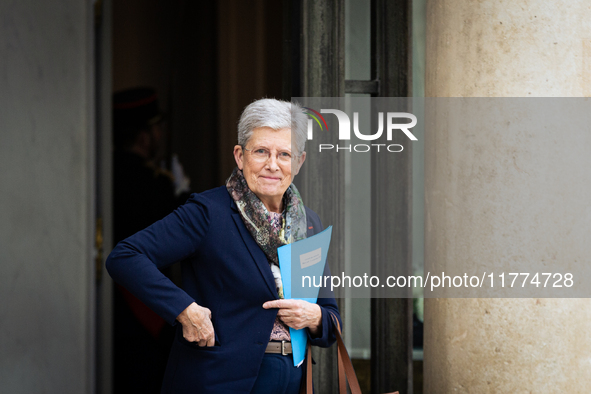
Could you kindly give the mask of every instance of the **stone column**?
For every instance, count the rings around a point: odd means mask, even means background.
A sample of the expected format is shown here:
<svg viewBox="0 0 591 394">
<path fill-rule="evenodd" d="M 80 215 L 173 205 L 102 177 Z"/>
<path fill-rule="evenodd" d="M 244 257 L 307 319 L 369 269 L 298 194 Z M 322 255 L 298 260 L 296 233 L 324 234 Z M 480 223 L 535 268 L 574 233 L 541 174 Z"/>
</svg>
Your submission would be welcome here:
<svg viewBox="0 0 591 394">
<path fill-rule="evenodd" d="M 451 137 L 439 128 L 436 135 L 427 129 L 425 143 L 425 190 L 426 238 L 425 265 L 453 264 L 455 258 L 466 261 L 497 260 L 501 271 L 507 248 L 517 248 L 524 261 L 542 255 L 567 261 L 585 261 L 591 251 L 581 235 L 572 230 L 589 230 L 591 211 L 589 203 L 574 200 L 570 195 L 591 194 L 588 178 L 580 178 L 591 165 L 591 155 L 573 147 L 573 143 L 543 144 L 551 131 L 540 130 L 527 144 L 519 137 L 508 143 L 494 130 L 471 131 L 473 146 L 497 146 L 494 161 L 520 164 L 507 166 L 503 177 L 491 171 L 491 155 L 464 155 L 463 162 L 458 164 L 459 141 L 468 135 Z M 591 7 L 586 0 L 429 0 L 427 6 L 426 97 L 574 97 L 591 95 Z M 426 393 L 514 393 L 587 392 L 591 386 L 591 338 L 591 302 L 587 299 L 425 299 L 425 318 L 424 384 Z M 540 208 L 549 208 L 552 201 L 565 201 L 554 209 L 547 209 L 539 224 L 532 221 L 531 196 L 538 196 Z M 547 167 L 553 157 L 550 178 L 560 176 L 560 182 L 542 182 L 540 166 Z M 487 176 L 487 188 L 468 187 L 477 177 Z M 461 170 L 469 156 L 471 171 Z M 491 190 L 495 192 L 495 204 L 488 204 Z M 493 228 L 493 234 L 507 233 L 508 237 L 488 236 Z M 571 137 L 589 141 L 580 134 Z M 579 165 L 573 172 L 572 163 Z"/>
<path fill-rule="evenodd" d="M 96 114 L 95 68 L 97 64 L 94 54 L 95 32 L 93 2 L 73 0 L 50 2 L 26 1 L 0 1 L 0 141 L 0 391 L 4 393 L 93 393 L 96 385 L 96 293 L 94 247 L 95 234 Z"/>
</svg>

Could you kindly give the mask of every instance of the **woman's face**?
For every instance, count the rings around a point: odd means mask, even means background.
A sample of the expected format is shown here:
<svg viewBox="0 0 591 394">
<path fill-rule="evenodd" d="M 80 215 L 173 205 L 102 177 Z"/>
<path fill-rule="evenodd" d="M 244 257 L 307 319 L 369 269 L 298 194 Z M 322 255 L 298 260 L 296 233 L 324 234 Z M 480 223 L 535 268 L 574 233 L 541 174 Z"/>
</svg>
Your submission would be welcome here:
<svg viewBox="0 0 591 394">
<path fill-rule="evenodd" d="M 270 211 L 281 212 L 281 203 L 283 195 L 302 165 L 305 159 L 305 151 L 298 157 L 296 157 L 297 152 L 292 152 L 291 137 L 291 129 L 274 130 L 266 127 L 255 128 L 244 149 L 239 144 L 234 147 L 234 155 L 238 168 L 242 170 L 250 190 L 254 192 Z"/>
</svg>

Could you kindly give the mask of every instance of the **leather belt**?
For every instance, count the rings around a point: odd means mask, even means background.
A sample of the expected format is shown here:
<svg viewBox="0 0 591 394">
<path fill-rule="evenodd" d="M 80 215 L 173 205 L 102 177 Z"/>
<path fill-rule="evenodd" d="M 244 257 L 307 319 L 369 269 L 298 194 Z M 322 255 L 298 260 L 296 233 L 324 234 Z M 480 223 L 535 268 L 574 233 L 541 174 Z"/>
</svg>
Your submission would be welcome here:
<svg viewBox="0 0 591 394">
<path fill-rule="evenodd" d="M 269 342 L 265 351 L 265 353 L 271 353 L 275 354 L 288 355 L 292 354 L 292 347 L 291 342 L 286 341 L 282 341 L 280 342 Z"/>
</svg>

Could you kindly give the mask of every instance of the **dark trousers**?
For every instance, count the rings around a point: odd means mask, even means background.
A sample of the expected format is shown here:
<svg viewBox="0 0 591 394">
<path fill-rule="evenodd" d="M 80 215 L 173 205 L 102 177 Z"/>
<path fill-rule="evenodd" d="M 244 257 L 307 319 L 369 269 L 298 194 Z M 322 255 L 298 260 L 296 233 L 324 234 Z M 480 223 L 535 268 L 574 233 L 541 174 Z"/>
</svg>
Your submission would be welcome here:
<svg viewBox="0 0 591 394">
<path fill-rule="evenodd" d="M 303 374 L 303 363 L 299 368 L 293 366 L 293 359 L 291 355 L 285 356 L 278 354 L 265 354 L 261 366 L 257 379 L 250 394 L 298 394 Z"/>
</svg>

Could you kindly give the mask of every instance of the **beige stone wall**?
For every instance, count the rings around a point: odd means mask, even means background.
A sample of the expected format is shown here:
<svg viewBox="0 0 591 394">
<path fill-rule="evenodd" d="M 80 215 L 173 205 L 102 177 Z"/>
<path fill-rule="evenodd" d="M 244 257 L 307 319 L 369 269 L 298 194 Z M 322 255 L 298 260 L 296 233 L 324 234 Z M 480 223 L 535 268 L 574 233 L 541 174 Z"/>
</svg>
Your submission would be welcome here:
<svg viewBox="0 0 591 394">
<path fill-rule="evenodd" d="M 591 95 L 591 4 L 584 0 L 430 0 L 427 7 L 426 97 L 578 97 Z"/>
<path fill-rule="evenodd" d="M 425 131 L 426 268 L 455 263 L 454 259 L 499 261 L 499 270 L 504 269 L 508 249 L 514 249 L 525 264 L 537 262 L 540 257 L 569 260 L 591 251 L 579 229 L 587 228 L 585 222 L 590 219 L 591 205 L 575 195 L 589 192 L 584 170 L 591 167 L 589 156 L 576 143 L 588 140 L 583 131 L 573 130 L 572 141 L 562 143 L 557 154 L 555 145 L 540 142 L 552 139 L 552 130 L 540 130 L 532 136 L 517 135 L 510 143 L 504 142 L 495 129 L 452 135 L 452 131 L 440 128 Z M 426 97 L 575 97 L 591 95 L 591 6 L 588 1 L 522 0 L 506 1 L 430 0 L 427 7 Z M 557 392 L 586 393 L 591 385 L 591 341 L 587 333 L 591 331 L 591 304 L 588 299 L 426 299 L 425 304 L 425 393 L 544 393 Z M 474 142 L 472 147 L 497 146 L 493 156 L 490 151 L 461 153 L 461 142 L 469 137 Z M 558 182 L 543 182 L 545 169 L 557 176 Z M 536 202 L 544 216 L 537 223 L 532 208 Z M 493 161 L 497 161 L 504 176 L 487 170 L 494 168 Z M 475 171 L 462 171 L 457 168 L 467 164 Z M 518 235 L 519 242 L 502 234 Z"/>
<path fill-rule="evenodd" d="M 90 393 L 95 381 L 95 344 L 93 335 L 95 327 L 94 228 L 95 93 L 93 89 L 93 3 L 74 0 L 51 2 L 23 1 L 0 1 L 0 174 L 0 392 L 5 393 Z"/>
</svg>

